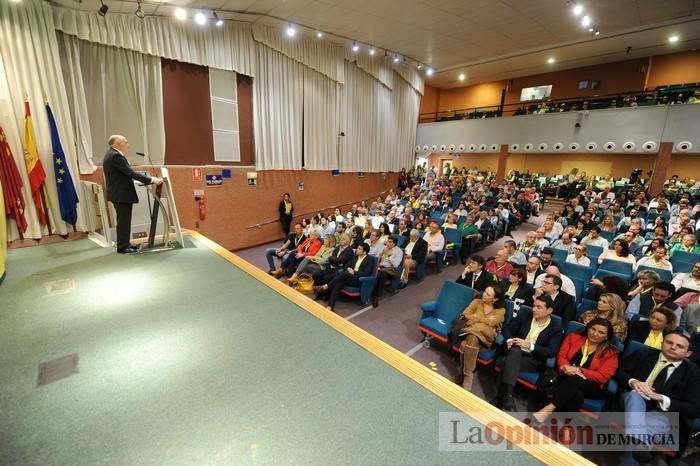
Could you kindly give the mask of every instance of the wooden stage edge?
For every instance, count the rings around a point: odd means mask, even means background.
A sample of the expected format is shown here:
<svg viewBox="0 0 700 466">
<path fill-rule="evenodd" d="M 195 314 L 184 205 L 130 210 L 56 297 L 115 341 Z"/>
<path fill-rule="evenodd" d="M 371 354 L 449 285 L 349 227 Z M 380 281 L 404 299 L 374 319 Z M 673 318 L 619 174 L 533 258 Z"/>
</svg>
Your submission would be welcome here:
<svg viewBox="0 0 700 466">
<path fill-rule="evenodd" d="M 538 460 L 546 464 L 586 465 L 590 466 L 594 464 L 578 454 L 538 432 L 473 394 L 467 392 L 457 385 L 331 311 L 315 301 L 285 285 L 258 268 L 196 231 L 187 230 L 183 233 L 201 242 L 217 254 L 325 323 L 358 345 L 462 412 L 473 418 L 483 426 L 496 425 L 500 431 L 495 432 Z M 520 436 L 524 429 L 530 431 L 530 442 L 524 442 Z M 436 417 L 432 422 L 438 422 Z"/>
</svg>

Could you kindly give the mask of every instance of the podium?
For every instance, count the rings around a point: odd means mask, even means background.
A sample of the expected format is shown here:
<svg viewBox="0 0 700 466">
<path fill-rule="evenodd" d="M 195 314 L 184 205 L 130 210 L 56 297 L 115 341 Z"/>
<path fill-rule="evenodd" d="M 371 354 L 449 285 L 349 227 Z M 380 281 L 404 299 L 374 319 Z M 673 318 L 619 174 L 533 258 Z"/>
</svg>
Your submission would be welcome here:
<svg viewBox="0 0 700 466">
<path fill-rule="evenodd" d="M 139 182 L 134 182 L 139 202 L 133 205 L 130 239 L 139 241 L 145 238 L 145 242 L 138 242 L 138 253 L 158 252 L 184 247 L 184 242 L 173 194 L 171 181 L 167 167 L 161 167 L 161 176 L 163 183 L 154 190 L 150 189 L 150 185 L 144 185 Z M 110 237 L 116 239 L 116 212 L 113 205 L 109 203 L 111 216 Z"/>
</svg>

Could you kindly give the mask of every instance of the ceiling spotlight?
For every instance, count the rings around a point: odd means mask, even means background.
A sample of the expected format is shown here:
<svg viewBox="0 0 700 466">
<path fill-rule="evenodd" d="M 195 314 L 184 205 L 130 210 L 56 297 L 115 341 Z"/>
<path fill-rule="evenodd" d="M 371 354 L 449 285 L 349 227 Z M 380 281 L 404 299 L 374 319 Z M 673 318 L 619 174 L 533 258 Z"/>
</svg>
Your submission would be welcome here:
<svg viewBox="0 0 700 466">
<path fill-rule="evenodd" d="M 669 37 L 668 40 L 669 43 L 675 43 L 679 41 L 679 36 L 675 35 Z"/>
<path fill-rule="evenodd" d="M 137 2 L 137 10 L 135 11 L 135 15 L 139 18 L 142 19 L 146 16 L 145 15 L 142 9 L 141 2 Z"/>
<path fill-rule="evenodd" d="M 212 15 L 213 19 L 217 27 L 221 27 L 223 25 L 224 21 L 218 17 L 218 14 L 214 11 L 213 10 Z"/>
<path fill-rule="evenodd" d="M 550 64 L 554 64 L 555 62 L 555 58 L 551 57 L 549 59 L 548 57 L 547 63 Z"/>
<path fill-rule="evenodd" d="M 201 25 L 205 25 L 207 21 L 207 17 L 206 16 L 203 12 L 200 11 L 195 14 L 194 19 L 196 24 Z"/>
<path fill-rule="evenodd" d="M 289 24 L 286 30 L 286 33 L 288 37 L 294 37 L 296 33 L 296 29 L 290 24 Z"/>
<path fill-rule="evenodd" d="M 357 52 L 359 51 L 359 47 L 357 43 L 355 42 L 353 42 L 352 50 L 353 52 Z"/>
<path fill-rule="evenodd" d="M 426 69 L 426 73 L 428 76 L 432 76 L 434 71 L 432 68 L 428 68 Z"/>
<path fill-rule="evenodd" d="M 400 60 L 400 58 L 398 54 L 396 54 L 393 59 L 394 63 L 398 63 Z"/>
<path fill-rule="evenodd" d="M 421 69 L 423 65 L 420 63 L 417 64 L 417 69 L 421 70 L 419 69 Z"/>
<path fill-rule="evenodd" d="M 101 0 L 100 0 L 101 6 L 98 10 L 98 14 L 101 16 L 105 16 L 107 13 L 109 9 L 109 7 Z"/>
<path fill-rule="evenodd" d="M 464 81 L 466 78 L 465 74 L 463 73 L 461 73 L 458 77 L 459 81 Z"/>
<path fill-rule="evenodd" d="M 316 37 L 320 39 L 321 38 L 323 37 L 323 33 L 319 31 L 317 31 L 316 36 Z"/>
<path fill-rule="evenodd" d="M 373 48 L 371 48 L 369 52 L 370 55 L 374 55 L 375 53 L 375 49 Z"/>
<path fill-rule="evenodd" d="M 585 15 L 582 19 L 581 24 L 585 27 L 589 26 L 590 25 L 592 21 L 590 17 L 591 16 Z"/>
<path fill-rule="evenodd" d="M 578 16 L 578 15 L 582 14 L 583 10 L 583 6 L 581 5 L 574 5 L 573 10 L 574 15 Z"/>
<path fill-rule="evenodd" d="M 10 0 L 14 3 L 19 3 L 22 1 L 20 0 Z"/>
<path fill-rule="evenodd" d="M 187 19 L 187 11 L 184 9 L 179 7 L 175 9 L 174 14 L 175 16 L 178 20 L 183 21 Z"/>
<path fill-rule="evenodd" d="M 600 35 L 600 31 L 596 29 L 593 34 L 594 36 L 598 36 Z"/>
<path fill-rule="evenodd" d="M 595 30 L 595 28 L 593 26 L 589 26 L 588 31 L 589 32 L 594 32 Z"/>
</svg>

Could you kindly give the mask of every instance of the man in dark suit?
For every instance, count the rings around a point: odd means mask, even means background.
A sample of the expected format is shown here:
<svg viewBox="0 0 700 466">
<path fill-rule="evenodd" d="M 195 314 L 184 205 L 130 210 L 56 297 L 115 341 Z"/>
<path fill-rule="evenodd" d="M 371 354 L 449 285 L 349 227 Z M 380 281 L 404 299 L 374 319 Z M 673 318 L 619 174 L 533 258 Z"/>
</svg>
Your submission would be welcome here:
<svg viewBox="0 0 700 466">
<path fill-rule="evenodd" d="M 559 322 L 550 317 L 553 311 L 553 303 L 549 295 L 542 295 L 535 298 L 532 313 L 521 313 L 509 323 L 507 335 L 511 336 L 506 340 L 507 352 L 498 383 L 498 396 L 490 402 L 506 411 L 515 411 L 513 392 L 519 372 L 537 372 L 543 369 L 548 358 L 556 356 L 563 337 L 563 332 Z"/>
<path fill-rule="evenodd" d="M 498 283 L 497 278 L 495 275 L 484 270 L 486 262 L 482 256 L 478 255 L 474 255 L 469 260 L 469 262 L 461 275 L 457 278 L 456 282 L 463 285 L 470 287 L 478 291 L 483 292 L 487 287 Z"/>
<path fill-rule="evenodd" d="M 687 420 L 700 417 L 700 369 L 686 359 L 691 355 L 691 337 L 683 331 L 668 333 L 664 338 L 661 351 L 648 347 L 637 351 L 623 359 L 615 377 L 622 391 L 621 398 L 625 412 L 625 434 L 636 437 L 647 434 L 668 434 L 666 421 L 660 413 L 667 412 L 678 413 L 680 420 L 680 432 L 681 450 L 687 435 Z M 634 465 L 638 463 L 630 452 L 625 454 L 621 465 Z"/>
<path fill-rule="evenodd" d="M 110 148 L 106 153 L 103 162 L 103 168 L 107 190 L 107 197 L 114 205 L 117 216 L 116 232 L 117 236 L 117 253 L 132 253 L 138 250 L 130 244 L 130 234 L 133 203 L 138 203 L 138 197 L 133 183 L 133 179 L 147 185 L 152 184 L 159 185 L 163 182 L 160 178 L 145 176 L 134 171 L 131 167 L 125 156 L 129 148 L 128 140 L 123 135 L 112 135 L 108 141 Z"/>
<path fill-rule="evenodd" d="M 561 287 L 563 283 L 559 276 L 548 274 L 545 277 L 541 288 L 535 290 L 535 295 L 547 295 L 553 300 L 553 314 L 559 316 L 562 320 L 562 325 L 565 329 L 567 325 L 575 316 L 576 308 L 575 299 L 567 293 L 561 291 Z"/>
<path fill-rule="evenodd" d="M 334 249 L 333 253 L 328 259 L 328 261 L 324 269 L 313 274 L 314 283 L 319 286 L 328 283 L 337 276 L 338 272 L 348 267 L 355 254 L 351 245 L 351 237 L 346 233 L 341 236 L 339 245 Z"/>
<path fill-rule="evenodd" d="M 416 269 L 418 265 L 424 262 L 427 254 L 428 245 L 426 241 L 419 236 L 419 231 L 416 229 L 411 229 L 409 236 L 409 241 L 404 248 L 404 257 L 403 266 L 404 266 L 401 277 L 401 283 L 398 289 L 402 289 L 406 287 L 408 283 L 409 275 L 411 269 Z"/>
<path fill-rule="evenodd" d="M 327 284 L 318 287 L 314 287 L 314 291 L 319 294 L 328 292 L 328 308 L 334 310 L 336 302 L 340 294 L 340 290 L 346 286 L 360 286 L 360 278 L 373 275 L 376 271 L 375 257 L 368 256 L 370 246 L 365 243 L 360 243 L 357 248 L 356 254 L 350 262 L 347 268 L 339 271 L 338 275 Z"/>
</svg>

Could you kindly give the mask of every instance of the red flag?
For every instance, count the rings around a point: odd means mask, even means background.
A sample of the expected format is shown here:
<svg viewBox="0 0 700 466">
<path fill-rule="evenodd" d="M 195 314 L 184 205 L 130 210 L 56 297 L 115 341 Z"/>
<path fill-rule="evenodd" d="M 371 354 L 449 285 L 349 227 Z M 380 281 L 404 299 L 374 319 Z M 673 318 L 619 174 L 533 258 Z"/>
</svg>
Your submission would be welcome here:
<svg viewBox="0 0 700 466">
<path fill-rule="evenodd" d="M 6 216 L 15 219 L 19 231 L 23 233 L 27 230 L 27 222 L 24 214 L 25 206 L 25 202 L 22 193 L 22 183 L 20 175 L 9 145 L 6 139 L 3 129 L 0 126 L 0 181 L 2 181 L 2 186 Z"/>
<path fill-rule="evenodd" d="M 39 221 L 43 225 L 47 225 L 47 219 L 42 200 L 42 190 L 45 189 L 45 172 L 37 151 L 32 120 L 30 111 L 29 102 L 25 100 L 25 149 L 24 153 L 26 166 L 31 187 L 32 196 L 34 200 Z"/>
</svg>

